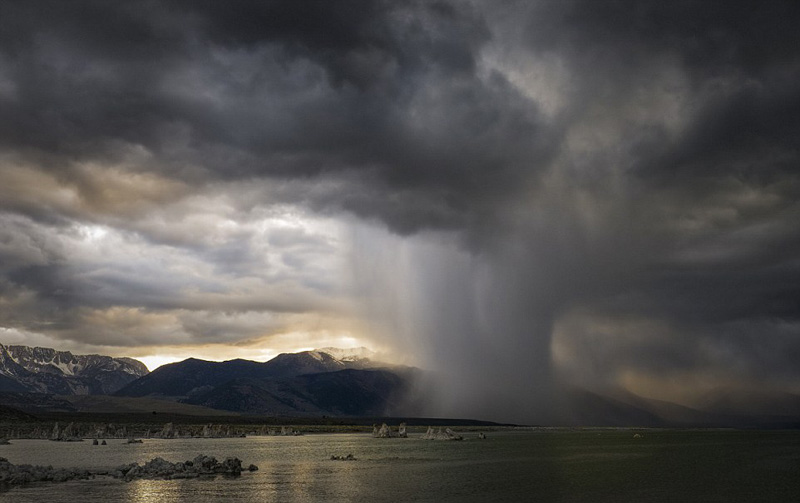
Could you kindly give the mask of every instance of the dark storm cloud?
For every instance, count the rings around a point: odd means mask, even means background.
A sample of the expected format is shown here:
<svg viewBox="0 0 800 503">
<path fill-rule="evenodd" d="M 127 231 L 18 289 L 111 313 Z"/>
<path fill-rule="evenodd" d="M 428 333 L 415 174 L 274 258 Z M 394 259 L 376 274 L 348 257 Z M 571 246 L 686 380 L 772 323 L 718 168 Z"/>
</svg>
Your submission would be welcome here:
<svg viewBox="0 0 800 503">
<path fill-rule="evenodd" d="M 464 403 L 479 395 L 471 410 L 498 411 L 502 405 L 484 398 L 496 392 L 498 383 L 529 387 L 547 380 L 538 369 L 549 368 L 551 340 L 567 378 L 591 386 L 616 385 L 626 371 L 668 382 L 681 373 L 696 375 L 697 390 L 729 384 L 794 388 L 800 375 L 791 358 L 800 346 L 800 304 L 796 301 L 800 279 L 798 155 L 797 148 L 800 61 L 794 24 L 800 15 L 793 4 L 660 4 L 644 2 L 544 2 L 521 5 L 514 14 L 491 12 L 489 25 L 511 67 L 541 58 L 541 71 L 562 67 L 566 76 L 556 75 L 560 106 L 547 124 L 550 140 L 559 142 L 555 156 L 532 163 L 528 202 L 512 192 L 505 193 L 516 205 L 487 207 L 503 230 L 474 229 L 482 253 L 468 267 L 435 259 L 413 263 L 429 277 L 414 292 L 434 291 L 450 297 L 448 309 L 415 305 L 401 313 L 433 318 L 420 329 L 437 342 L 427 344 L 432 359 L 456 370 L 446 389 Z M 481 266 L 487 268 L 497 284 L 479 286 Z M 422 294 L 421 304 L 435 306 L 436 294 Z M 488 315 L 476 311 L 476 305 L 489 309 L 489 327 L 481 328 Z M 461 274 L 472 278 L 466 284 L 452 277 Z M 514 355 L 503 355 L 499 348 L 513 348 Z M 637 389 L 658 396 L 659 388 Z M 538 409 L 546 409 L 546 400 L 539 396 Z M 487 369 L 502 378 L 487 380 Z M 527 417 L 518 403 L 518 418 Z M 448 313 L 437 316 L 427 309 Z"/>
<path fill-rule="evenodd" d="M 705 2 L 701 5 L 685 2 L 622 2 L 568 2 L 552 11 L 553 4 L 531 15 L 533 20 L 526 33 L 529 46 L 534 52 L 551 51 L 564 55 L 583 77 L 578 79 L 578 106 L 597 101 L 619 102 L 627 94 L 640 91 L 652 65 L 673 63 L 687 79 L 686 128 L 677 138 L 671 138 L 660 130 L 657 122 L 625 139 L 633 157 L 632 170 L 636 178 L 658 186 L 675 184 L 682 190 L 692 190 L 694 196 L 711 195 L 698 192 L 703 189 L 713 192 L 731 176 L 752 184 L 791 183 L 792 192 L 784 195 L 796 198 L 797 176 L 781 179 L 785 175 L 796 175 L 795 140 L 800 132 L 800 93 L 796 84 L 800 70 L 796 48 L 800 38 L 793 25 L 800 15 L 800 8 L 792 2 Z M 561 23 L 549 23 L 548 13 Z M 537 14 L 545 14 L 543 23 Z"/>
<path fill-rule="evenodd" d="M 472 205 L 494 204 L 549 152 L 534 103 L 524 99 L 497 73 L 480 77 L 476 73 L 480 49 L 490 37 L 477 11 L 440 2 L 405 3 L 177 2 L 129 5 L 112 2 L 89 2 L 66 6 L 56 1 L 51 7 L 14 2 L 4 5 L 3 18 L 10 28 L 2 51 L 14 93 L 3 102 L 3 137 L 10 148 L 48 160 L 59 172 L 70 168 L 68 160 L 117 159 L 128 149 L 142 146 L 157 157 L 143 167 L 190 179 L 199 173 L 212 177 L 280 176 L 289 178 L 358 169 L 374 179 L 373 190 L 388 194 L 405 189 L 438 216 L 469 213 Z M 355 197 L 336 203 L 368 216 L 375 214 L 408 231 L 428 226 L 426 215 L 408 210 L 407 205 L 383 206 L 376 201 Z M 90 195 L 92 188 L 81 186 L 82 193 Z M 459 220 L 438 225 L 459 225 Z"/>
<path fill-rule="evenodd" d="M 800 216 L 796 139 L 800 126 L 798 108 L 800 67 L 794 23 L 800 16 L 796 5 L 786 2 L 689 5 L 633 2 L 597 3 L 572 2 L 564 8 L 547 4 L 544 9 L 533 9 L 525 34 L 528 49 L 538 54 L 552 52 L 563 57 L 576 79 L 569 110 L 573 126 L 598 120 L 586 118 L 586 111 L 598 108 L 613 119 L 612 149 L 590 150 L 591 169 L 622 178 L 625 191 L 606 193 L 608 178 L 589 190 L 618 210 L 577 236 L 572 246 L 586 246 L 585 235 L 598 234 L 614 242 L 594 242 L 592 250 L 580 252 L 578 262 L 598 265 L 612 277 L 566 273 L 562 281 L 579 281 L 581 293 L 569 295 L 559 309 L 565 311 L 556 325 L 582 324 L 554 342 L 572 341 L 571 370 L 589 383 L 615 378 L 615 373 L 631 369 L 669 379 L 685 371 L 697 372 L 698 388 L 711 373 L 719 386 L 732 382 L 793 387 L 800 375 L 789 357 L 800 348 L 800 306 L 797 302 L 800 252 L 796 222 Z M 671 126 L 668 113 L 641 114 L 658 94 L 680 101 L 680 127 Z M 677 84 L 662 89 L 652 83 L 653 76 L 671 75 L 665 69 L 681 74 Z M 588 308 L 594 313 L 583 318 L 574 314 Z M 554 262 L 569 265 L 567 257 Z"/>
<path fill-rule="evenodd" d="M 800 8 L 793 2 L 575 2 L 562 2 L 102 2 L 3 2 L 0 6 L 0 207 L 5 211 L 0 286 L 5 323 L 33 330 L 37 305 L 51 313 L 45 318 L 77 331 L 83 318 L 123 330 L 140 322 L 204 341 L 236 329 L 253 338 L 265 312 L 336 312 L 352 292 L 332 279 L 332 257 L 347 247 L 325 234 L 299 225 L 262 230 L 265 206 L 294 205 L 319 216 L 389 229 L 356 232 L 355 268 L 357 294 L 375 297 L 392 291 L 399 302 L 373 307 L 392 327 L 385 340 L 404 332 L 429 361 L 459 377 L 445 389 L 491 393 L 494 384 L 551 386 L 552 358 L 577 381 L 615 384 L 628 369 L 658 379 L 684 370 L 733 382 L 738 376 L 788 387 L 800 377 L 792 359 L 800 340 L 800 170 L 796 140 L 800 135 Z M 117 246 L 93 255 L 90 234 L 106 228 Z M 404 257 L 382 257 L 381 244 Z M 219 310 L 243 316 L 226 319 Z M 522 409 L 535 412 L 535 399 Z"/>
</svg>

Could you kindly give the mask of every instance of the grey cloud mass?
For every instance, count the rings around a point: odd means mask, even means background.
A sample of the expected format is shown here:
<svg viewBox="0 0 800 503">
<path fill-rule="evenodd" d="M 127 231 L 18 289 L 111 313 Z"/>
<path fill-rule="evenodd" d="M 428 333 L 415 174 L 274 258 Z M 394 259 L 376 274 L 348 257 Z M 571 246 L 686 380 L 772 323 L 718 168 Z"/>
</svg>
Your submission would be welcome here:
<svg viewBox="0 0 800 503">
<path fill-rule="evenodd" d="M 561 385 L 621 386 L 638 393 L 689 403 L 705 390 L 734 386 L 800 391 L 800 155 L 796 146 L 800 131 L 800 7 L 794 2 L 573 1 L 524 2 L 368 1 L 343 2 L 159 1 L 1 2 L 0 7 L 0 327 L 41 340 L 126 354 L 157 351 L 160 346 L 276 347 L 289 343 L 303 348 L 334 334 L 390 348 L 438 373 L 431 411 L 526 421 L 547 417 L 550 394 Z"/>
</svg>

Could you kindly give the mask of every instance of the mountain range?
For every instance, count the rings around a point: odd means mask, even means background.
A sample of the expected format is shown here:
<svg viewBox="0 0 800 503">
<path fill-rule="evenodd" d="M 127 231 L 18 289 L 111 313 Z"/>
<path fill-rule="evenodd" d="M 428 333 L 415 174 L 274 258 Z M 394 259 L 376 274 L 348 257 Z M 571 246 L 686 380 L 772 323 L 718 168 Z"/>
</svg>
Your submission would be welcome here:
<svg viewBox="0 0 800 503">
<path fill-rule="evenodd" d="M 262 363 L 239 359 L 222 362 L 205 361 L 192 358 L 163 366 L 117 391 L 116 396 L 161 398 L 218 409 L 255 414 L 290 415 L 381 415 L 399 412 L 408 384 L 407 377 L 412 370 L 375 362 L 363 356 L 355 356 L 342 350 L 332 351 L 337 357 L 326 351 L 334 348 L 281 354 L 271 360 Z"/>
<path fill-rule="evenodd" d="M 0 391 L 9 392 L 30 392 L 65 395 L 111 394 L 133 381 L 148 374 L 148 368 L 137 360 L 129 358 L 115 358 L 99 355 L 79 355 L 47 348 L 12 345 L 7 346 L 0 344 Z"/>
<path fill-rule="evenodd" d="M 42 411 L 63 412 L 101 412 L 125 410 L 155 411 L 167 409 L 192 415 L 216 415 L 220 412 L 290 416 L 379 416 L 401 412 L 413 369 L 394 367 L 370 359 L 375 354 L 364 348 L 345 350 L 334 348 L 281 354 L 266 363 L 239 359 L 221 362 L 190 359 L 162 366 L 151 372 L 138 360 L 95 355 L 77 355 L 48 348 L 0 345 L 0 404 L 30 412 Z M 98 397 L 91 400 L 76 398 L 89 395 Z M 167 402 L 175 405 L 158 406 Z"/>
<path fill-rule="evenodd" d="M 76 355 L 51 349 L 0 345 L 0 419 L 18 414 L 13 409 L 35 414 L 39 412 L 128 413 L 166 413 L 200 416 L 242 414 L 275 416 L 342 417 L 414 416 L 425 409 L 410 408 L 411 389 L 431 389 L 421 385 L 427 374 L 419 369 L 389 365 L 375 360 L 375 354 L 363 348 L 344 350 L 333 348 L 282 354 L 265 363 L 241 359 L 219 362 L 191 359 L 162 366 L 149 373 L 142 363 L 132 359 L 93 355 Z M 565 386 L 556 391 L 548 408 L 550 413 L 541 424 L 563 426 L 738 427 L 800 428 L 800 396 L 784 393 L 778 394 L 757 390 L 717 390 L 693 407 L 639 396 L 622 389 L 610 389 L 600 392 Z"/>
</svg>

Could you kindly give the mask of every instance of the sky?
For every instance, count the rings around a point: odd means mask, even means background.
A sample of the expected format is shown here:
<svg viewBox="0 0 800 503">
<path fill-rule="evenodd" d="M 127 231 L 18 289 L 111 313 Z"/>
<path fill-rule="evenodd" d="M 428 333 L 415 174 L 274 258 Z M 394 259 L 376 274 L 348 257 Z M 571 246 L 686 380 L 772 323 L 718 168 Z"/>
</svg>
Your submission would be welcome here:
<svg viewBox="0 0 800 503">
<path fill-rule="evenodd" d="M 433 413 L 485 416 L 492 410 L 524 417 L 544 407 L 556 387 L 621 388 L 649 397 L 691 403 L 710 391 L 727 388 L 800 392 L 800 5 L 791 1 L 436 1 L 9 1 L 0 2 L 0 342 L 139 358 L 151 367 L 185 358 L 266 360 L 279 353 L 325 346 L 368 346 L 394 360 L 432 371 Z"/>
</svg>

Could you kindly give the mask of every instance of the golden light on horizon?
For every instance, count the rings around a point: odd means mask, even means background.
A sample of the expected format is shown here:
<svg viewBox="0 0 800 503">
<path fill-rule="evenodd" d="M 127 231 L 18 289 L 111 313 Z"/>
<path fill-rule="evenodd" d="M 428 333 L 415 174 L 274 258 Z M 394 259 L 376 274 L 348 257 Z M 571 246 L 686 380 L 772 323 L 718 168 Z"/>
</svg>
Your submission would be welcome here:
<svg viewBox="0 0 800 503">
<path fill-rule="evenodd" d="M 292 333 L 271 337 L 269 345 L 218 345 L 153 347 L 150 352 L 131 357 L 144 363 L 151 372 L 161 366 L 166 364 L 183 361 L 189 358 L 194 358 L 211 361 L 224 361 L 236 359 L 243 359 L 261 362 L 267 361 L 282 353 L 293 353 L 312 350 L 325 347 L 334 347 L 344 349 L 364 347 L 374 351 L 384 350 L 369 341 L 347 334 L 330 334 L 326 337 L 312 336 L 307 333 Z"/>
</svg>

